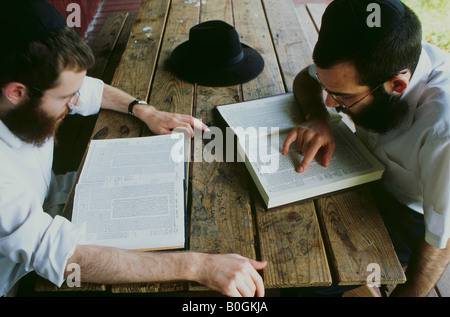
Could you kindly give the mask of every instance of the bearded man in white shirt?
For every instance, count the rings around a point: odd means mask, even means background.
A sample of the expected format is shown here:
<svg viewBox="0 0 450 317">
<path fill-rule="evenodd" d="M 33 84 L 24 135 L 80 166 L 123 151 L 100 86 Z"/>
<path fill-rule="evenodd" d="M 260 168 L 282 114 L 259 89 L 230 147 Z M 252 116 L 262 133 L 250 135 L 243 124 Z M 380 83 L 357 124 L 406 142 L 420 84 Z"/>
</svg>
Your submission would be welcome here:
<svg viewBox="0 0 450 317">
<path fill-rule="evenodd" d="M 193 128 L 205 130 L 206 126 L 191 116 L 167 113 L 141 102 L 137 102 L 133 96 L 105 84 L 99 80 L 86 76 L 86 70 L 93 65 L 94 59 L 90 50 L 74 31 L 65 25 L 65 21 L 54 8 L 43 0 L 6 0 L 0 4 L 0 39 L 2 46 L 0 55 L 0 296 L 5 295 L 23 276 L 32 271 L 60 286 L 71 271 L 65 268 L 72 263 L 80 265 L 81 281 L 107 284 L 185 280 L 195 281 L 229 296 L 264 296 L 264 286 L 261 277 L 257 271 L 264 268 L 266 263 L 230 254 L 212 255 L 193 252 L 155 253 L 135 252 L 110 248 L 76 244 L 81 231 L 65 218 L 44 212 L 43 206 L 51 200 L 64 202 L 64 197 L 48 197 L 57 179 L 52 173 L 52 163 L 55 132 L 62 119 L 70 112 L 85 115 L 97 113 L 102 108 L 132 114 L 147 124 L 150 130 L 157 134 L 170 133 L 172 129 L 183 128 L 194 135 Z"/>
<path fill-rule="evenodd" d="M 329 113 L 326 106 L 345 113 L 355 124 L 357 135 L 386 167 L 381 186 L 374 186 L 373 192 L 400 261 L 406 268 L 407 283 L 397 286 L 391 296 L 427 296 L 449 263 L 450 257 L 449 235 L 450 231 L 450 55 L 431 45 L 422 42 L 420 22 L 414 12 L 397 0 L 335 0 L 327 8 L 323 16 L 318 41 L 314 49 L 313 58 L 314 63 L 299 73 L 295 78 L 293 90 L 299 105 L 305 115 L 306 122 L 293 129 L 283 145 L 283 152 L 287 153 L 292 142 L 304 156 L 298 168 L 300 173 L 306 170 L 321 148 L 320 161 L 326 167 L 336 146 L 330 127 Z M 331 295 L 330 289 L 318 289 L 319 293 Z M 322 94 L 324 90 L 327 94 L 325 101 Z"/>
</svg>

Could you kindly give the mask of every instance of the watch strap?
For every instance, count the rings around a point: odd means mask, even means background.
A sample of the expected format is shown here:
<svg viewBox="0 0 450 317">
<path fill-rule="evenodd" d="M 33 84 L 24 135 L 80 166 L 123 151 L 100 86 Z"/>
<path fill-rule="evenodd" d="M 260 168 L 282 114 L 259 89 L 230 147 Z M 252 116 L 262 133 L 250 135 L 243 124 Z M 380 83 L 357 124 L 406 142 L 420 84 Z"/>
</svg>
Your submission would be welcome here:
<svg viewBox="0 0 450 317">
<path fill-rule="evenodd" d="M 141 100 L 137 99 L 134 100 L 129 104 L 128 109 L 128 113 L 133 116 L 134 116 L 133 111 L 133 107 L 137 104 L 147 104 L 147 103 Z"/>
</svg>

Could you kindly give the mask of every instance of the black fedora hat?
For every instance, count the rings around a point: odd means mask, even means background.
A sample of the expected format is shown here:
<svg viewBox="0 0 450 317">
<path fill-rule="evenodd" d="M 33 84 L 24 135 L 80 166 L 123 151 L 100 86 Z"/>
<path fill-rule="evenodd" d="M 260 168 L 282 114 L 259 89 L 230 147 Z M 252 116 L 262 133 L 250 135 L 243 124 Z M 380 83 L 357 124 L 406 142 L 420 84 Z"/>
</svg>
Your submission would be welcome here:
<svg viewBox="0 0 450 317">
<path fill-rule="evenodd" d="M 223 21 L 217 20 L 213 20 L 198 24 L 190 29 L 189 36 L 189 40 L 181 44 L 174 49 L 170 57 L 172 69 L 178 76 L 190 82 L 206 86 L 230 86 L 250 81 L 259 75 L 262 71 L 264 67 L 264 61 L 262 57 L 258 52 L 247 45 L 240 42 L 238 33 L 235 28 Z"/>
</svg>

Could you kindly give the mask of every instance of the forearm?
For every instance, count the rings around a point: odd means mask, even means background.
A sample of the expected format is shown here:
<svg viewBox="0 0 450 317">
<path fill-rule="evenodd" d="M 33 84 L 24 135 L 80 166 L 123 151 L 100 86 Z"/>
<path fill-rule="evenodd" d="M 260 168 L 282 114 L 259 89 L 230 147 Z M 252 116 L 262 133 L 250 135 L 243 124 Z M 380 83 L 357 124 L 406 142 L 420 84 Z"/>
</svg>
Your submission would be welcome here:
<svg viewBox="0 0 450 317">
<path fill-rule="evenodd" d="M 101 108 L 115 111 L 124 113 L 128 113 L 128 105 L 137 98 L 121 90 L 106 84 L 104 86 L 102 100 L 102 104 Z"/>
<path fill-rule="evenodd" d="M 82 282 L 88 282 L 104 284 L 113 284 L 179 281 L 195 281 L 228 296 L 255 296 L 264 296 L 264 286 L 262 278 L 257 271 L 265 268 L 268 263 L 253 260 L 234 254 L 210 254 L 195 252 L 139 252 L 96 246 L 85 246 L 79 245 L 67 262 L 67 266 L 73 263 L 78 264 L 80 268 L 80 277 Z M 66 270 L 65 278 L 71 274 L 71 270 Z"/>
<path fill-rule="evenodd" d="M 297 102 L 306 120 L 316 119 L 329 120 L 329 115 L 325 105 L 323 101 L 322 89 L 316 80 L 311 77 L 308 72 L 308 67 L 306 67 L 298 74 L 294 80 L 293 85 L 293 92 L 295 96 Z"/>
<path fill-rule="evenodd" d="M 407 282 L 396 287 L 391 296 L 399 296 L 420 297 L 427 296 L 438 280 L 448 265 L 450 260 L 450 247 L 448 242 L 446 249 L 439 249 L 432 246 L 423 239 L 411 256 L 406 272 Z"/>
<path fill-rule="evenodd" d="M 193 252 L 138 252 L 119 249 L 95 246 L 80 246 L 76 248 L 74 255 L 68 260 L 67 264 L 74 263 L 80 265 L 81 281 L 104 284 L 136 283 L 143 282 L 160 282 L 182 280 L 195 280 L 195 274 L 194 270 L 198 258 L 198 254 Z M 71 272 L 66 272 L 67 276 Z"/>
</svg>

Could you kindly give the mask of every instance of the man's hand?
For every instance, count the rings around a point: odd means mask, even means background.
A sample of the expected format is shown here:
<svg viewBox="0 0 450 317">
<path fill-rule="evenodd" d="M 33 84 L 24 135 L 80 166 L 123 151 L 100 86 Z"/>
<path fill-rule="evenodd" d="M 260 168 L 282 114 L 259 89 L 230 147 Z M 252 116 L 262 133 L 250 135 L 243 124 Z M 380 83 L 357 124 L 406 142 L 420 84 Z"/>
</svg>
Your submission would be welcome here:
<svg viewBox="0 0 450 317">
<path fill-rule="evenodd" d="M 227 296 L 238 297 L 251 297 L 256 295 L 259 297 L 264 297 L 264 286 L 262 278 L 256 270 L 261 270 L 268 266 L 266 262 L 257 261 L 234 254 L 200 254 L 200 260 L 195 280 L 204 285 Z"/>
<path fill-rule="evenodd" d="M 209 131 L 208 127 L 199 120 L 189 115 L 178 114 L 157 110 L 154 106 L 145 104 L 136 104 L 133 108 L 133 115 L 135 116 L 145 123 L 152 132 L 156 134 L 169 134 L 175 129 L 182 129 L 188 132 L 192 138 L 194 136 L 194 127 L 203 131 Z M 119 89 L 106 84 L 105 83 L 103 91 L 101 108 L 115 111 L 123 113 L 128 113 L 128 105 L 136 98 Z"/>
<path fill-rule="evenodd" d="M 187 115 L 172 113 L 167 112 L 158 110 L 155 107 L 147 105 L 143 105 L 139 108 L 136 104 L 134 111 L 135 115 L 145 123 L 146 123 L 150 130 L 156 134 L 167 134 L 171 133 L 175 129 L 179 129 L 184 130 L 188 132 L 193 139 L 194 135 L 194 127 L 203 131 L 209 131 L 208 127 L 198 119 L 191 116 Z"/>
<path fill-rule="evenodd" d="M 324 148 L 322 159 L 322 163 L 325 167 L 328 166 L 335 149 L 335 143 L 333 133 L 329 122 L 322 120 L 310 120 L 299 125 L 292 130 L 285 140 L 282 150 L 283 155 L 288 155 L 290 144 L 296 141 L 296 149 L 301 152 L 304 157 L 296 171 L 300 173 L 304 172 L 322 147 Z"/>
</svg>

